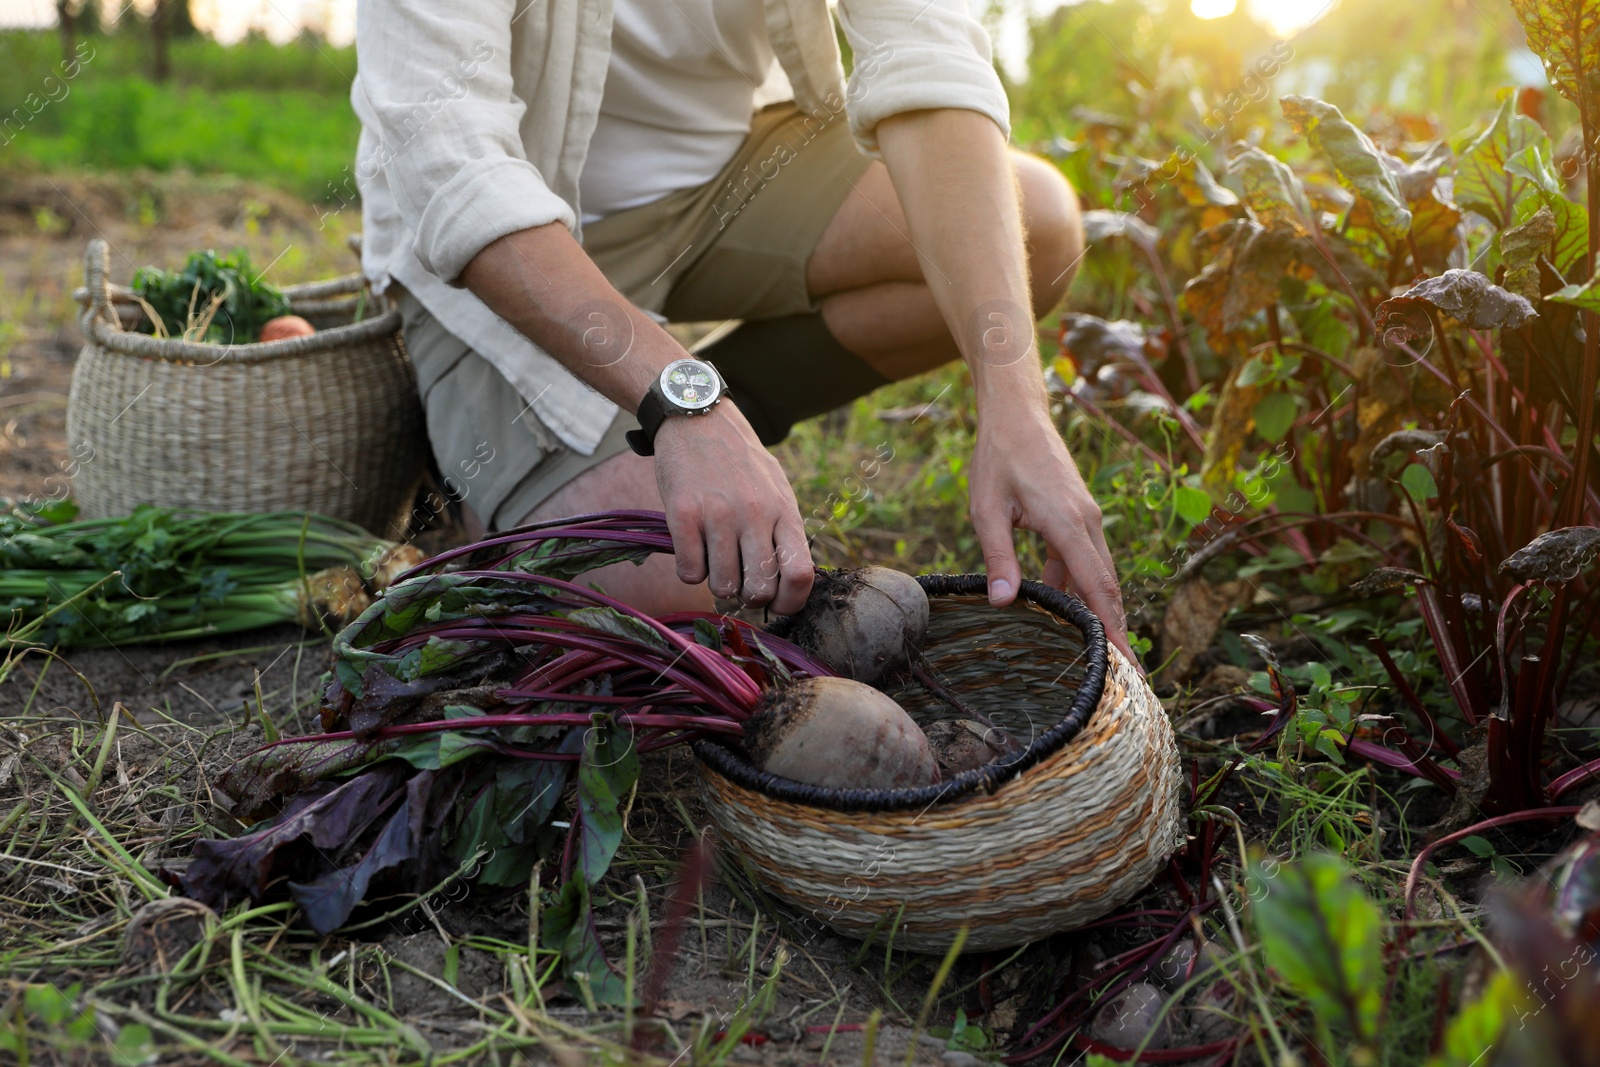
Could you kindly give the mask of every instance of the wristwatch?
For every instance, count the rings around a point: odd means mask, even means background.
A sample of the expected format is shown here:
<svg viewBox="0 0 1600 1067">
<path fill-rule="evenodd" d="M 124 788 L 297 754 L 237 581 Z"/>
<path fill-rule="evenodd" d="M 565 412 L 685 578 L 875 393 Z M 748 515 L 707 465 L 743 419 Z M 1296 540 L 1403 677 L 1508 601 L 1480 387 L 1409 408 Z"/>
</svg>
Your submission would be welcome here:
<svg viewBox="0 0 1600 1067">
<path fill-rule="evenodd" d="M 642 456 L 653 456 L 656 435 L 665 418 L 673 416 L 692 416 L 706 414 L 728 394 L 722 378 L 709 362 L 693 358 L 683 358 L 668 364 L 643 398 L 636 413 L 641 429 L 626 432 L 626 440 L 635 453 Z"/>
</svg>

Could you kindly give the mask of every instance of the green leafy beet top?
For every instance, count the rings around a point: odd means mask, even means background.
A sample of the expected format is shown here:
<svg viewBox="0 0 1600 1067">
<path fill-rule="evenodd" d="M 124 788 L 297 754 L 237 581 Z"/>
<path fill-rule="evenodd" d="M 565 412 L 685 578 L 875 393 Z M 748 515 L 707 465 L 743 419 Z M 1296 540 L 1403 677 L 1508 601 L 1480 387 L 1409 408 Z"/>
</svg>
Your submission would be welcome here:
<svg viewBox="0 0 1600 1067">
<path fill-rule="evenodd" d="M 289 302 L 277 287 L 263 281 L 242 247 L 227 255 L 210 250 L 192 252 L 181 271 L 172 273 L 150 265 L 135 271 L 131 288 L 146 304 L 146 320 L 139 325 L 141 332 L 219 344 L 242 344 L 257 341 L 264 322 L 291 312 Z"/>
</svg>

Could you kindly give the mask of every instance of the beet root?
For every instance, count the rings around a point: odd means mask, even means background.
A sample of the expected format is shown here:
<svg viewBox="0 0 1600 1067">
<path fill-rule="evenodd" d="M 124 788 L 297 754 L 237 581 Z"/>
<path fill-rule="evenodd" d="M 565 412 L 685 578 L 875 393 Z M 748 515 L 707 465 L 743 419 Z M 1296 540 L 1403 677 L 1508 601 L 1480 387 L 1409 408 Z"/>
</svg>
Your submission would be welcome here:
<svg viewBox="0 0 1600 1067">
<path fill-rule="evenodd" d="M 746 726 L 745 748 L 753 762 L 764 771 L 795 781 L 829 788 L 898 789 L 929 785 L 939 780 L 938 767 L 925 735 L 898 703 L 872 687 L 846 678 L 806 677 L 779 690 Z"/>
<path fill-rule="evenodd" d="M 268 342 L 303 336 L 309 336 L 316 332 L 311 323 L 302 317 L 294 315 L 286 315 L 271 319 L 264 323 L 259 336 L 260 342 Z"/>
<path fill-rule="evenodd" d="M 874 566 L 854 571 L 819 573 L 806 604 L 795 621 L 794 640 L 832 669 L 851 679 L 873 685 L 906 668 L 925 642 L 929 616 L 928 597 L 915 578 L 890 568 Z"/>
<path fill-rule="evenodd" d="M 995 760 L 1020 754 L 1025 749 L 1009 733 L 992 725 L 971 720 L 942 720 L 927 725 L 925 732 L 931 750 L 944 778 L 983 766 Z"/>
</svg>

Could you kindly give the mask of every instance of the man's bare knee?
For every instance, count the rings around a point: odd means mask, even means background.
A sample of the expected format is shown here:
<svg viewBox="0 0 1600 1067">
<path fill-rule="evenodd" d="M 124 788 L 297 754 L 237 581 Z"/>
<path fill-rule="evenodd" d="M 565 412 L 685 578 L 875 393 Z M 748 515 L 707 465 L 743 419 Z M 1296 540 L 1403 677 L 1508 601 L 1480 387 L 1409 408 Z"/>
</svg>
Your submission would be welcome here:
<svg viewBox="0 0 1600 1067">
<path fill-rule="evenodd" d="M 652 461 L 623 452 L 582 473 L 517 520 L 526 523 L 566 516 L 614 510 L 663 510 Z M 645 613 L 655 615 L 687 610 L 712 611 L 715 604 L 704 583 L 689 586 L 678 579 L 674 556 L 658 554 L 640 564 L 622 563 L 597 569 L 582 576 L 580 582 L 593 585 Z"/>
</svg>

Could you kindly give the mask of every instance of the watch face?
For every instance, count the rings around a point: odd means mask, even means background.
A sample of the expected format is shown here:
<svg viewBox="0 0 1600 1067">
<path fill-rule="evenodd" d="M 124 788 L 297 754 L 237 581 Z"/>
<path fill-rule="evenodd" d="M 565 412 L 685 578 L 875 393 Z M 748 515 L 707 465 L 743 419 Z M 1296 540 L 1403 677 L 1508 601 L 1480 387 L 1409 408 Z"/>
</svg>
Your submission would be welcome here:
<svg viewBox="0 0 1600 1067">
<path fill-rule="evenodd" d="M 662 390 L 669 402 L 683 409 L 698 411 L 709 407 L 719 398 L 721 391 L 720 380 L 715 372 L 708 364 L 692 359 L 681 359 L 670 364 L 662 371 L 660 382 Z"/>
</svg>

